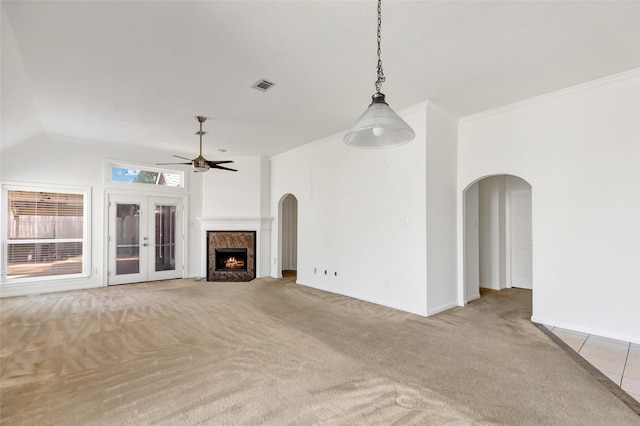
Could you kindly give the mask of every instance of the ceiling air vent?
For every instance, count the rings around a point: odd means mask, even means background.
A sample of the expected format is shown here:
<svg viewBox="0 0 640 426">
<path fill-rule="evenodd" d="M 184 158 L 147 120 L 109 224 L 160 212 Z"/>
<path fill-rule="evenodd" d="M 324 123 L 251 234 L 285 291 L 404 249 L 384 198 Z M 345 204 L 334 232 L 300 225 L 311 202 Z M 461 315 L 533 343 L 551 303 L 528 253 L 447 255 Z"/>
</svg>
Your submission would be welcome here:
<svg viewBox="0 0 640 426">
<path fill-rule="evenodd" d="M 276 84 L 263 79 L 261 79 L 251 86 L 251 87 L 261 91 L 265 92 L 273 86 Z"/>
</svg>

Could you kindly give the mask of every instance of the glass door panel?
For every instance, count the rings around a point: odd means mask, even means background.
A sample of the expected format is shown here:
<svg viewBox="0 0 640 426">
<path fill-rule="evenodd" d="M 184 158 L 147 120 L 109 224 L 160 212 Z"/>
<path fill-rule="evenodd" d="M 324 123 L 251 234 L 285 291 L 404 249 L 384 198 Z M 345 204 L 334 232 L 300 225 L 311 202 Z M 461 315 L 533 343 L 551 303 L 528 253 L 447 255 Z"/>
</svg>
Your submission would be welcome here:
<svg viewBox="0 0 640 426">
<path fill-rule="evenodd" d="M 121 194 L 111 193 L 109 197 L 109 254 L 108 285 L 178 278 L 183 278 L 183 251 L 184 247 L 182 218 L 183 212 L 183 203 L 181 198 L 167 197 L 152 197 L 147 195 Z"/>
<path fill-rule="evenodd" d="M 118 194 L 109 194 L 108 213 L 108 261 L 108 284 L 120 284 L 145 281 L 146 277 L 148 250 L 148 240 L 146 236 L 146 227 L 147 203 L 146 196 Z"/>
<path fill-rule="evenodd" d="M 175 230 L 176 216 L 176 205 L 161 205 L 155 204 L 155 271 L 176 270 L 176 234 Z"/>
<path fill-rule="evenodd" d="M 182 221 L 183 213 L 183 203 L 181 198 L 165 197 L 149 197 L 149 204 L 152 208 L 153 216 L 149 218 L 148 227 L 148 233 L 151 238 L 150 242 L 153 248 L 149 253 L 149 280 L 156 280 L 181 278 L 183 274 L 183 225 Z"/>
<path fill-rule="evenodd" d="M 116 203 L 116 275 L 132 274 L 136 274 L 140 273 L 140 204 L 130 203 Z"/>
</svg>

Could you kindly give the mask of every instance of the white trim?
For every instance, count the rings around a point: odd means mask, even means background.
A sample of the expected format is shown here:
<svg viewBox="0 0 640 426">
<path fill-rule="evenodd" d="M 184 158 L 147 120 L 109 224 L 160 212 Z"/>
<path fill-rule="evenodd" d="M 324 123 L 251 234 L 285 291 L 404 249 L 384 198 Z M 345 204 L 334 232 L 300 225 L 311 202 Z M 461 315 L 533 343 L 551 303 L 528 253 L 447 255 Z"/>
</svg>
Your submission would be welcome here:
<svg viewBox="0 0 640 426">
<path fill-rule="evenodd" d="M 7 210 L 3 208 L 0 214 L 0 234 L 2 241 L 2 257 L 0 261 L 0 287 L 9 288 L 13 285 L 18 286 L 28 285 L 33 283 L 81 279 L 88 279 L 92 273 L 92 243 L 91 239 L 92 199 L 92 188 L 88 186 L 82 186 L 51 184 L 44 184 L 32 182 L 0 181 L 0 185 L 2 190 L 0 195 L 4 205 L 10 190 L 21 190 L 63 193 L 63 192 L 79 194 L 83 195 L 83 237 L 79 240 L 83 242 L 82 263 L 82 272 L 78 274 L 53 275 L 22 278 L 7 278 L 7 264 L 6 260 L 8 242 L 7 231 Z M 61 240 L 47 240 L 47 242 L 66 242 L 70 239 Z M 50 283 L 50 287 L 55 287 L 55 283 Z M 29 294 L 29 289 L 22 294 Z M 15 240 L 11 242 L 18 242 L 21 240 Z M 28 240 L 32 242 L 39 240 Z M 4 297 L 4 290 L 1 297 Z"/>
<path fill-rule="evenodd" d="M 457 300 L 459 306 L 464 306 L 470 301 L 466 294 L 467 270 L 466 265 L 467 257 L 465 247 L 466 240 L 465 235 L 466 230 L 465 229 L 466 223 L 465 219 L 466 211 L 466 188 L 461 191 L 457 188 L 456 193 L 456 248 L 457 262 L 456 266 L 457 276 L 456 278 L 457 282 L 456 288 L 457 292 Z"/>
<path fill-rule="evenodd" d="M 182 278 L 186 278 L 186 266 L 188 263 L 188 195 L 185 193 L 176 193 L 172 191 L 126 191 L 107 188 L 103 192 L 104 197 L 103 202 L 103 213 L 105 220 L 103 220 L 103 269 L 102 274 L 103 286 L 110 285 L 109 279 L 110 261 L 110 231 L 109 227 L 110 221 L 110 201 L 111 197 L 136 197 L 149 201 L 153 198 L 166 198 L 170 200 L 177 199 L 181 200 L 183 209 L 179 213 L 182 217 L 182 225 L 181 229 L 182 237 L 182 244 L 181 262 L 176 262 L 176 272 L 180 267 Z M 146 281 L 157 281 L 152 278 Z"/>
<path fill-rule="evenodd" d="M 629 78 L 634 78 L 640 76 L 640 68 L 634 69 L 572 86 L 541 95 L 533 97 L 477 113 L 460 118 L 459 123 L 470 121 L 501 113 L 526 107 L 544 101 L 564 96 L 590 88 Z"/>
<path fill-rule="evenodd" d="M 110 190 L 106 189 L 103 189 L 103 201 L 102 208 L 103 212 L 102 229 L 102 255 L 103 259 L 102 264 L 102 286 L 107 287 L 108 285 L 109 261 L 109 204 Z"/>
<path fill-rule="evenodd" d="M 182 228 L 183 240 L 182 276 L 186 277 L 188 261 L 188 224 L 190 220 L 188 215 L 189 197 L 188 199 L 189 183 L 188 176 L 185 171 L 172 168 L 158 167 L 152 164 L 109 157 L 106 157 L 103 162 L 103 225 L 102 229 L 103 235 L 103 259 L 102 276 L 103 286 L 109 286 L 109 200 L 110 196 L 123 195 L 131 195 L 151 197 L 164 197 L 181 198 L 183 205 L 183 224 Z M 174 187 L 163 185 L 157 185 L 111 181 L 111 164 L 138 167 L 153 171 L 169 171 L 181 175 L 182 186 Z"/>
<path fill-rule="evenodd" d="M 52 189 L 56 192 L 64 190 L 79 193 L 91 189 L 91 186 L 70 185 L 60 184 L 55 184 L 36 182 L 8 181 L 0 181 L 0 184 L 3 188 L 20 190 L 26 187 L 34 189 L 32 190 Z"/>
<path fill-rule="evenodd" d="M 356 295 L 350 292 L 338 291 L 335 289 L 329 289 L 314 285 L 314 284 L 305 283 L 300 281 L 296 281 L 296 284 L 330 293 L 341 295 L 347 297 L 365 302 L 387 307 L 393 309 L 406 313 L 414 314 L 423 317 L 427 317 L 428 315 L 426 311 L 410 310 L 403 306 L 403 307 L 385 302 L 380 301 L 374 298 L 365 297 L 361 295 Z"/>
<path fill-rule="evenodd" d="M 453 308 L 459 306 L 457 302 L 452 302 L 432 309 L 427 309 L 427 316 L 431 316 L 445 311 Z"/>
<path fill-rule="evenodd" d="M 0 298 L 9 297 L 33 295 L 66 291 L 89 289 L 90 288 L 99 288 L 105 286 L 101 283 L 88 283 L 89 277 L 76 278 L 62 282 L 54 282 L 53 279 L 58 277 L 53 275 L 49 280 L 36 282 L 8 283 L 4 283 L 0 288 Z"/>
<path fill-rule="evenodd" d="M 254 230 L 258 231 L 263 230 L 270 230 L 271 226 L 272 218 L 208 218 L 196 217 L 195 219 L 200 222 L 202 230 Z"/>
<path fill-rule="evenodd" d="M 476 294 L 469 296 L 467 296 L 467 298 L 466 302 L 468 303 L 481 298 L 480 292 Z"/>
</svg>

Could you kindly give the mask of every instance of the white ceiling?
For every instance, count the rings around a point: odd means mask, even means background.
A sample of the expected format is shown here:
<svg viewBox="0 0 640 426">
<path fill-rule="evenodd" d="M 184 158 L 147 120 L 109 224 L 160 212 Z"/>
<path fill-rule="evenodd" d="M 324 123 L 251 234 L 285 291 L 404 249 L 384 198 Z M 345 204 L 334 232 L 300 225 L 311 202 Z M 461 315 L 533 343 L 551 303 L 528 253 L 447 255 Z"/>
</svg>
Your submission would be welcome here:
<svg viewBox="0 0 640 426">
<path fill-rule="evenodd" d="M 2 150 L 41 134 L 90 142 L 133 144 L 188 155 L 197 153 L 197 114 L 211 118 L 205 124 L 205 156 L 215 157 L 221 147 L 228 150 L 227 155 L 273 155 L 349 128 L 366 108 L 374 91 L 376 59 L 376 1 L 287 1 L 2 1 Z M 631 69 L 640 68 L 640 1 L 400 1 L 384 0 L 383 5 L 382 59 L 387 80 L 382 89 L 395 111 L 430 99 L 460 117 Z M 249 87 L 262 77 L 277 84 L 265 94 Z"/>
</svg>

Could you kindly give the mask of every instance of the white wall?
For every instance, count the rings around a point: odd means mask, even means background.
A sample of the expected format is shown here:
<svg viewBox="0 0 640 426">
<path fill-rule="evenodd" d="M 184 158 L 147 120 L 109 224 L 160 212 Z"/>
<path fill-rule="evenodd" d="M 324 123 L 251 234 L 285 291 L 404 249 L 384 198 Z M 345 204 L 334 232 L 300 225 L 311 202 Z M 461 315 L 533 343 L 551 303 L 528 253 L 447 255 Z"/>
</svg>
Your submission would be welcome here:
<svg viewBox="0 0 640 426">
<path fill-rule="evenodd" d="M 87 187 L 91 188 L 91 275 L 87 278 L 79 278 L 68 280 L 53 280 L 36 283 L 2 284 L 2 295 L 11 295 L 26 294 L 103 286 L 106 281 L 106 241 L 104 237 L 106 229 L 105 194 L 106 158 L 111 159 L 149 164 L 165 161 L 171 157 L 171 153 L 156 152 L 134 149 L 127 146 L 100 144 L 89 144 L 74 140 L 65 140 L 40 137 L 2 152 L 0 174 L 0 180 L 20 183 Z M 199 177 L 187 176 L 188 181 L 187 185 L 194 191 L 199 191 Z M 186 191 L 176 191 L 175 196 L 186 196 L 192 199 Z M 187 255 L 191 251 L 187 247 Z"/>
<path fill-rule="evenodd" d="M 259 218 L 262 214 L 262 193 L 263 187 L 262 182 L 264 161 L 259 157 L 233 157 L 234 163 L 222 165 L 239 170 L 234 172 L 212 169 L 203 175 L 203 208 L 202 213 L 204 217 L 229 218 Z M 269 173 L 267 161 L 266 166 Z"/>
<path fill-rule="evenodd" d="M 479 287 L 480 289 L 480 274 L 479 267 L 480 263 L 479 252 L 479 184 L 477 183 L 469 187 L 464 194 L 463 206 L 464 210 L 463 228 L 464 242 L 464 255 L 460 259 L 460 263 L 464 265 L 464 269 L 459 277 L 464 280 L 464 292 L 458 296 L 463 299 L 463 304 L 480 298 Z"/>
<path fill-rule="evenodd" d="M 478 182 L 479 210 L 479 287 L 497 290 L 505 288 L 505 235 L 504 231 L 505 225 L 505 185 L 504 176 L 496 176 L 486 178 Z"/>
<path fill-rule="evenodd" d="M 257 277 L 270 275 L 270 266 L 271 230 L 269 224 L 265 224 L 270 217 L 270 175 L 270 159 L 255 156 L 253 157 L 233 157 L 234 163 L 225 166 L 239 170 L 234 172 L 213 169 L 204 174 L 201 197 L 202 201 L 202 209 L 195 222 L 212 222 L 221 224 L 219 229 L 232 229 L 226 227 L 233 223 L 233 229 L 242 230 L 257 231 Z M 197 225 L 193 241 L 201 241 L 196 247 L 192 247 L 194 259 L 200 259 L 198 271 L 204 271 L 204 261 L 206 256 L 205 241 L 207 232 Z M 242 228 L 238 221 L 253 224 L 248 228 Z M 252 229 L 256 223 L 259 229 Z"/>
<path fill-rule="evenodd" d="M 272 158 L 272 212 L 278 212 L 278 204 L 284 194 L 291 193 L 298 199 L 298 248 L 297 279 L 299 283 L 423 315 L 434 313 L 456 304 L 455 219 L 455 148 L 456 120 L 437 108 L 429 108 L 425 103 L 401 114 L 417 133 L 412 142 L 396 148 L 379 150 L 354 149 L 344 144 L 339 134 Z M 272 254 L 278 253 L 278 220 L 273 220 Z M 272 275 L 277 276 L 277 268 L 272 266 Z M 433 254 L 429 262 L 427 255 L 428 250 Z"/>
<path fill-rule="evenodd" d="M 40 137 L 2 152 L 0 163 L 0 180 L 4 181 L 90 187 L 92 195 L 91 216 L 91 275 L 87 278 L 67 280 L 54 280 L 32 284 L 2 285 L 2 295 L 15 295 L 103 286 L 106 281 L 106 242 L 104 236 L 106 232 L 105 194 L 108 188 L 105 184 L 106 158 L 152 165 L 158 162 L 166 162 L 174 153 L 135 148 L 121 145 L 89 143 L 73 140 L 66 140 Z M 202 252 L 202 231 L 197 217 L 239 217 L 243 218 L 268 216 L 270 160 L 256 157 L 235 158 L 234 166 L 239 172 L 212 170 L 206 173 L 194 173 L 185 167 L 188 192 L 176 192 L 176 196 L 187 195 L 186 234 L 187 238 L 185 276 L 201 276 L 205 256 Z M 263 260 L 260 265 L 265 275 L 269 274 L 270 229 L 265 229 L 259 255 Z M 114 188 L 118 191 L 127 191 L 124 187 Z"/>
<path fill-rule="evenodd" d="M 281 270 L 297 270 L 297 219 L 298 215 L 297 206 L 297 200 L 293 195 L 289 194 L 282 201 L 280 210 L 281 220 L 280 225 L 281 237 Z"/>
<path fill-rule="evenodd" d="M 509 174 L 521 177 L 532 185 L 533 261 L 533 321 L 640 343 L 640 72 L 634 71 L 461 120 L 459 130 L 458 193 L 461 207 L 463 190 L 471 183 L 485 176 L 497 174 Z M 462 212 L 459 211 L 459 230 L 462 230 Z M 459 289 L 465 285 L 460 279 Z"/>
<path fill-rule="evenodd" d="M 434 102 L 429 102 L 427 106 L 426 139 L 426 182 L 427 260 L 427 298 L 429 315 L 457 306 L 456 243 L 456 192 L 457 174 L 456 170 L 457 154 L 457 131 L 458 119 L 441 109 Z"/>
<path fill-rule="evenodd" d="M 425 315 L 426 311 L 426 212 L 425 139 L 426 109 L 423 105 L 402 116 L 416 131 L 415 140 L 398 148 L 379 150 L 354 149 L 344 144 L 339 134 L 272 158 L 272 171 L 271 212 L 278 212 L 278 204 L 284 194 L 291 193 L 298 199 L 298 242 L 297 281 L 302 284 Z M 277 238 L 272 237 L 272 254 L 278 253 Z M 277 220 L 273 220 L 273 236 L 278 235 Z M 272 266 L 272 276 L 277 275 L 277 268 Z M 408 226 L 401 225 L 404 218 Z"/>
</svg>

